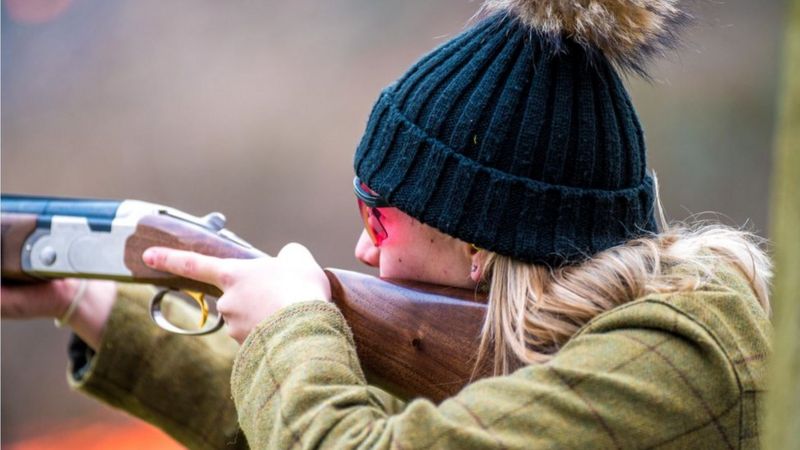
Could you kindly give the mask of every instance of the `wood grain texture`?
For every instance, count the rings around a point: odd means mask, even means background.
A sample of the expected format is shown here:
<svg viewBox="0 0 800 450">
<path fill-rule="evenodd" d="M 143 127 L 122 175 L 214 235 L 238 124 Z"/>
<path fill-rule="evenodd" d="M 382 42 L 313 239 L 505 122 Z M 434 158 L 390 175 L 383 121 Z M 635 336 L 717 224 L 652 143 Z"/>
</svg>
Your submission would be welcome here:
<svg viewBox="0 0 800 450">
<path fill-rule="evenodd" d="M 25 274 L 22 269 L 21 255 L 25 241 L 36 228 L 37 215 L 32 214 L 10 213 L 3 213 L 0 225 L 1 230 L 2 264 L 2 277 L 19 281 L 36 279 Z"/>
<path fill-rule="evenodd" d="M 480 330 L 486 313 L 485 299 L 470 291 L 415 283 L 384 280 L 361 274 L 328 268 L 334 301 L 340 309 L 353 331 L 359 358 L 366 372 L 375 376 L 383 384 L 409 397 L 422 396 L 438 402 L 457 393 L 469 382 L 477 351 Z"/>
<path fill-rule="evenodd" d="M 252 259 L 263 255 L 257 250 L 246 247 L 219 236 L 213 232 L 197 225 L 167 216 L 154 215 L 145 217 L 140 220 L 134 233 L 127 239 L 124 260 L 126 266 L 133 274 L 134 281 L 167 287 L 194 290 L 217 296 L 222 294 L 216 287 L 152 269 L 145 265 L 142 259 L 143 252 L 149 247 L 160 246 L 189 251 L 224 258 Z"/>
</svg>

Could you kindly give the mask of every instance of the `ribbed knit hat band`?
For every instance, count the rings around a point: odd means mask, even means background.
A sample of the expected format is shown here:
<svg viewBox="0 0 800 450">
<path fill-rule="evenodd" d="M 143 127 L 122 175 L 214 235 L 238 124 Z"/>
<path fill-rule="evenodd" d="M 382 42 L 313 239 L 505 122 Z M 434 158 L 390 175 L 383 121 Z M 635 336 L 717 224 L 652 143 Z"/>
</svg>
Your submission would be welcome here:
<svg viewBox="0 0 800 450">
<path fill-rule="evenodd" d="M 383 91 L 374 108 L 355 156 L 355 171 L 362 180 L 400 210 L 441 231 L 482 248 L 529 262 L 558 265 L 579 260 L 656 228 L 653 213 L 653 184 L 646 172 L 645 148 L 640 124 L 622 82 L 613 67 L 603 57 L 590 57 L 581 45 L 569 44 L 557 55 L 545 50 L 539 35 L 513 18 L 494 14 L 421 59 L 401 79 Z"/>
</svg>

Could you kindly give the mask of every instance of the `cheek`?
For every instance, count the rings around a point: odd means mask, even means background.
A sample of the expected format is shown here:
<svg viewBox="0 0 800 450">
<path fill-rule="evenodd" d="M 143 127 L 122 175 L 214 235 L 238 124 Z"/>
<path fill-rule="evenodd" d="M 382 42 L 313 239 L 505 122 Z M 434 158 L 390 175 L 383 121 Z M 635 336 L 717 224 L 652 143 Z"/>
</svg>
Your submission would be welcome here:
<svg viewBox="0 0 800 450">
<path fill-rule="evenodd" d="M 472 282 L 470 278 L 471 258 L 463 249 L 464 243 L 434 231 L 428 231 L 422 244 L 427 254 L 422 264 L 425 269 L 425 275 L 430 282 L 451 286 L 462 287 L 472 287 Z"/>
<path fill-rule="evenodd" d="M 391 250 L 383 249 L 379 256 L 379 263 L 377 266 L 379 269 L 379 274 L 381 277 L 392 278 L 408 278 L 403 275 L 404 260 L 402 255 L 397 254 Z"/>
<path fill-rule="evenodd" d="M 385 223 L 389 236 L 380 247 L 379 262 L 380 276 L 390 278 L 407 279 L 451 286 L 460 286 L 466 282 L 471 283 L 469 276 L 469 260 L 465 259 L 452 239 L 424 225 L 407 215 L 393 214 L 395 210 L 387 210 Z"/>
<path fill-rule="evenodd" d="M 442 267 L 439 259 L 436 254 L 431 252 L 427 241 L 421 241 L 407 240 L 401 243 L 395 242 L 400 245 L 382 248 L 380 259 L 380 268 L 381 276 L 392 278 L 406 279 L 422 281 L 430 281 L 434 272 Z"/>
<path fill-rule="evenodd" d="M 419 273 L 422 268 L 424 261 L 416 256 L 414 252 L 409 251 L 409 248 L 404 244 L 399 246 L 386 246 L 381 248 L 379 261 L 380 276 L 389 278 L 408 279 L 419 279 Z"/>
</svg>

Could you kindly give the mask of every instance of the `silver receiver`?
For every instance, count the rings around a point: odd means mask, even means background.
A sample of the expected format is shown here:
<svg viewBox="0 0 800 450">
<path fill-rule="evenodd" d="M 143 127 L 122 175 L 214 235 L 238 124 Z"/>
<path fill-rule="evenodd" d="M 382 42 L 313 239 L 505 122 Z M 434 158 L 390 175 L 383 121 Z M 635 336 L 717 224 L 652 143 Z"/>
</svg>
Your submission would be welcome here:
<svg viewBox="0 0 800 450">
<path fill-rule="evenodd" d="M 101 231 L 91 230 L 87 218 L 78 216 L 56 215 L 52 216 L 49 228 L 40 228 L 33 232 L 25 242 L 21 258 L 23 270 L 31 275 L 57 275 L 61 276 L 80 275 L 88 277 L 114 278 L 120 276 L 132 276 L 131 272 L 124 263 L 125 242 L 135 231 L 138 223 L 143 217 L 151 215 L 166 215 L 201 227 L 243 247 L 253 249 L 251 245 L 225 228 L 225 217 L 221 213 L 213 212 L 203 217 L 197 217 L 176 209 L 157 204 L 133 200 L 126 200 L 120 203 L 109 231 Z"/>
</svg>

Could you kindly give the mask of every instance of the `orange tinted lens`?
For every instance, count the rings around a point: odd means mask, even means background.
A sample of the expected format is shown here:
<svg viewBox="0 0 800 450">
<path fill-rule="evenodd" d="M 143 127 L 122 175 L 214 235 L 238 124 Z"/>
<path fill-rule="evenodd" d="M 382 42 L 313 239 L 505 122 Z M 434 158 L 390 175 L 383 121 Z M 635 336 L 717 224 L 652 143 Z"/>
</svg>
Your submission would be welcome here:
<svg viewBox="0 0 800 450">
<path fill-rule="evenodd" d="M 370 223 L 373 233 L 375 237 L 376 246 L 380 246 L 384 240 L 389 236 L 383 225 L 380 219 L 380 210 L 376 208 L 371 208 Z"/>
<path fill-rule="evenodd" d="M 380 246 L 383 241 L 388 235 L 388 234 L 380 221 L 379 216 L 373 213 L 374 208 L 367 206 L 362 200 L 357 199 L 360 212 L 364 225 L 364 227 L 375 246 Z M 374 213 L 378 213 L 377 209 Z"/>
<path fill-rule="evenodd" d="M 378 246 L 376 237 L 374 231 L 370 225 L 369 217 L 370 213 L 369 208 L 361 199 L 357 199 L 360 215 L 362 219 L 364 227 L 371 239 L 374 245 Z"/>
</svg>

